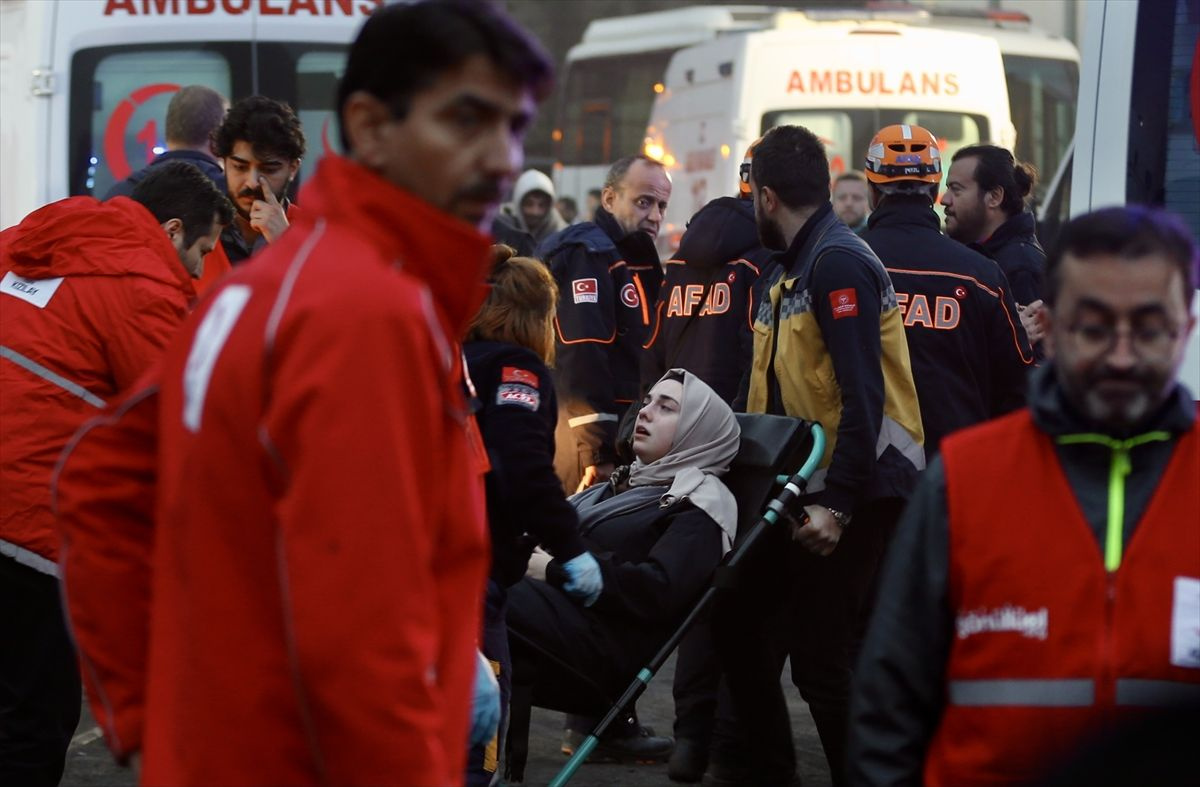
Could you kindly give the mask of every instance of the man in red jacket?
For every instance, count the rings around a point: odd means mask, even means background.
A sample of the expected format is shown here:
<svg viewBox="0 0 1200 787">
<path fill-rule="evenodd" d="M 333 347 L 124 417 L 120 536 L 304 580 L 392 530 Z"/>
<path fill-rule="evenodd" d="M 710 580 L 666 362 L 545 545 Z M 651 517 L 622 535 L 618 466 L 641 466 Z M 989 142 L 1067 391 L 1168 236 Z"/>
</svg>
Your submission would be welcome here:
<svg viewBox="0 0 1200 787">
<path fill-rule="evenodd" d="M 1047 363 L 1032 375 L 1028 408 L 952 435 L 942 443 L 942 455 L 929 466 L 900 523 L 884 570 L 876 611 L 862 652 L 852 706 L 851 783 L 858 785 L 963 785 L 1038 784 L 1064 758 L 1078 756 L 1097 735 L 1138 732 L 1128 725 L 1171 709 L 1200 709 L 1200 435 L 1195 398 L 1177 379 L 1188 337 L 1195 326 L 1196 246 L 1180 220 L 1151 208 L 1128 206 L 1089 213 L 1065 224 L 1047 269 Z M 1133 779 L 1103 782 L 1180 784 L 1195 777 L 1194 749 L 1165 746 L 1140 758 Z M 1120 746 L 1093 753 L 1099 763 L 1119 752 Z M 1062 783 L 1096 784 L 1094 777 Z"/>
<path fill-rule="evenodd" d="M 551 66 L 539 47 L 490 3 L 443 0 L 383 6 L 367 21 L 351 49 L 337 100 L 347 157 L 326 156 L 301 196 L 307 210 L 258 259 L 218 283 L 170 346 L 152 378 L 82 432 L 59 475 L 57 504 L 65 543 L 62 582 L 95 716 L 119 760 L 142 753 L 142 780 L 155 784 L 460 784 L 464 775 L 484 584 L 489 565 L 482 480 L 487 463 L 470 411 L 458 340 L 483 299 L 490 241 L 484 234 L 512 177 L 520 170 L 523 135 L 549 85 Z M 497 707 L 493 690 L 475 737 L 491 738 Z"/>
<path fill-rule="evenodd" d="M 57 583 L 58 538 L 55 533 L 50 489 L 55 460 L 74 432 L 107 402 L 130 386 L 150 366 L 185 315 L 194 296 L 192 281 L 233 210 L 226 199 L 198 168 L 184 161 L 159 165 L 135 186 L 131 196 L 100 203 L 90 197 L 73 197 L 43 207 L 0 235 L 0 438 L 0 603 L 4 608 L 0 653 L 0 784 L 58 784 L 66 751 L 80 714 L 80 682 L 74 654 L 65 630 Z"/>
</svg>

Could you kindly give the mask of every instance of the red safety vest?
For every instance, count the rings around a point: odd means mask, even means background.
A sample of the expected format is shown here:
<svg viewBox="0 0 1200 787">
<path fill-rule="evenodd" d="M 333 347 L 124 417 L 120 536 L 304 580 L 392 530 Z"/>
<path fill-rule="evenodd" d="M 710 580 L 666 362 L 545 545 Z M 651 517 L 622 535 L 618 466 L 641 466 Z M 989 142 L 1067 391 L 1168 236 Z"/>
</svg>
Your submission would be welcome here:
<svg viewBox="0 0 1200 787">
<path fill-rule="evenodd" d="M 967 785 L 1028 782 L 1079 749 L 1088 737 L 1155 706 L 1160 707 L 1200 697 L 1200 613 L 1194 605 L 1200 593 L 1200 443 L 1196 425 L 1178 441 L 1169 464 L 1115 571 L 1107 571 L 1095 535 L 1082 515 L 1050 437 L 1036 428 L 1026 410 L 952 437 L 943 443 L 949 522 L 949 595 L 956 622 L 947 667 L 946 708 L 925 760 L 925 782 L 932 785 Z M 1113 484 L 1123 484 L 1129 449 L 1115 446 Z"/>
</svg>

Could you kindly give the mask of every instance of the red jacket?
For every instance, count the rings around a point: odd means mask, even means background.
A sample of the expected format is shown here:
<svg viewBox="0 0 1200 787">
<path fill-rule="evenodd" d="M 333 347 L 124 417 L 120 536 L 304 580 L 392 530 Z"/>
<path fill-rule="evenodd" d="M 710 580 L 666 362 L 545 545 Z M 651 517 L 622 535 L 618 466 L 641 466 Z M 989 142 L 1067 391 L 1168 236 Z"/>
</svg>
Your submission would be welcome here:
<svg viewBox="0 0 1200 787">
<path fill-rule="evenodd" d="M 465 767 L 469 707 L 488 553 L 482 486 L 481 444 L 471 442 L 457 338 L 482 300 L 488 241 L 482 235 L 343 158 L 326 156 L 305 193 L 306 215 L 250 265 L 235 270 L 214 288 L 169 347 L 153 378 L 91 425 L 65 460 L 56 491 L 62 529 L 65 596 L 95 716 L 118 756 L 144 751 L 142 779 L 151 784 L 458 784 Z"/>
<path fill-rule="evenodd" d="M 0 405 L 0 553 L 52 574 L 59 552 L 50 505 L 50 480 L 57 457 L 74 432 L 116 394 L 129 387 L 154 361 L 183 318 L 195 294 L 191 279 L 162 227 L 145 207 L 123 196 L 102 204 L 89 197 L 74 197 L 45 206 L 0 235 Z"/>
<path fill-rule="evenodd" d="M 1200 533 L 1194 513 L 1200 509 L 1200 436 L 1197 425 L 1180 438 L 1160 483 L 1137 526 L 1117 570 L 1107 573 L 1093 533 L 1080 511 L 1050 438 L 1036 428 L 1027 410 L 950 438 L 943 443 L 949 518 L 949 589 L 956 629 L 947 664 L 947 704 L 926 759 L 925 782 L 932 785 L 1026 784 L 1037 780 L 1060 757 L 1079 750 L 1090 737 L 1117 722 L 1193 695 L 1200 689 Z M 978 472 L 984 468 L 1005 484 L 979 485 Z"/>
</svg>

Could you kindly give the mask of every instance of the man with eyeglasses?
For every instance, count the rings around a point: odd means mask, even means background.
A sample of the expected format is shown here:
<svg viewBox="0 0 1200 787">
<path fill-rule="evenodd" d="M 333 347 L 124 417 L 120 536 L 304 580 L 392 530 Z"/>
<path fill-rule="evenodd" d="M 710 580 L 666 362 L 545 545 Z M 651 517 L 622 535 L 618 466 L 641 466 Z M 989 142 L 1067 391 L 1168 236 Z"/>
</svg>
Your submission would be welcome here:
<svg viewBox="0 0 1200 787">
<path fill-rule="evenodd" d="M 1196 243 L 1175 217 L 1158 210 L 1130 205 L 1084 215 L 1067 224 L 1048 261 L 1045 325 L 1049 362 L 1032 375 L 1029 408 L 946 438 L 941 457 L 930 465 L 901 522 L 884 571 L 878 603 L 860 662 L 852 705 L 851 781 L 856 784 L 1021 784 L 1040 780 L 1096 736 L 1115 733 L 1134 720 L 1200 700 L 1200 444 L 1193 395 L 1176 380 L 1188 336 L 1196 323 L 1190 312 L 1197 276 Z M 1178 783 L 1181 771 L 1158 783 Z"/>
</svg>

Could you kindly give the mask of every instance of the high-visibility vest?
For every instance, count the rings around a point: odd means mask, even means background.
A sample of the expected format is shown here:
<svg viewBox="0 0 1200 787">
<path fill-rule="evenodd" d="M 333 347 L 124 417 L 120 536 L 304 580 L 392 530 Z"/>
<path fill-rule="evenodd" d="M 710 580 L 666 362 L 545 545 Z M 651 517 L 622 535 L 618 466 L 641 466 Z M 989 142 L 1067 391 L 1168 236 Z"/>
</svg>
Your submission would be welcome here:
<svg viewBox="0 0 1200 787">
<path fill-rule="evenodd" d="M 1108 566 L 1060 465 L 1052 438 L 1037 429 L 1026 410 L 949 438 L 943 445 L 949 524 L 949 597 L 955 625 L 947 668 L 946 707 L 926 757 L 925 782 L 934 785 L 966 785 L 1028 782 L 1080 748 L 1089 737 L 1152 709 L 1200 699 L 1200 454 L 1197 426 L 1178 439 L 1167 467 L 1122 556 L 1122 505 L 1110 506 L 1110 525 L 1118 530 L 1107 542 Z M 1154 439 L 1171 439 L 1165 432 L 1121 441 L 1094 434 L 1059 438 L 1063 442 L 1106 443 L 1113 451 L 1110 501 L 1122 502 L 1131 446 Z"/>
</svg>

